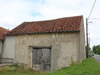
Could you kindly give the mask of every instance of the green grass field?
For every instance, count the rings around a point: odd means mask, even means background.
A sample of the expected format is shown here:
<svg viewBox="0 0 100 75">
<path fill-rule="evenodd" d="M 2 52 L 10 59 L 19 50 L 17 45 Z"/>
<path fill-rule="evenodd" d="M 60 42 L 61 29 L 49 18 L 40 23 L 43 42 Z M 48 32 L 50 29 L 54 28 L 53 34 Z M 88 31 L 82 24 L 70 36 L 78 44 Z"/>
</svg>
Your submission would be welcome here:
<svg viewBox="0 0 100 75">
<path fill-rule="evenodd" d="M 15 71 L 17 72 L 12 71 L 14 72 L 11 72 L 7 71 L 9 72 L 2 70 L 0 74 L 1 75 L 100 75 L 100 63 L 98 63 L 95 59 L 91 58 L 87 59 L 85 59 L 81 64 L 77 64 L 70 67 L 64 68 L 58 71 L 50 73 L 45 73 L 41 72 L 43 73 L 39 72 L 30 72 L 30 69 L 28 72 L 28 70 L 21 72 Z"/>
</svg>

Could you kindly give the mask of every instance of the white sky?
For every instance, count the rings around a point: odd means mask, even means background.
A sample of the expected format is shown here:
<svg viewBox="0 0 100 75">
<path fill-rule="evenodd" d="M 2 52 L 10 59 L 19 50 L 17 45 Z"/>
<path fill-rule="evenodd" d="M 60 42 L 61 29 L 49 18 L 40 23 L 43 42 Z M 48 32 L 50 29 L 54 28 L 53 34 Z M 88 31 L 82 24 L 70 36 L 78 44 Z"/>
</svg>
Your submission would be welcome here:
<svg viewBox="0 0 100 75">
<path fill-rule="evenodd" d="M 9 28 L 10 30 L 17 26 L 23 22 L 28 21 L 33 21 L 46 20 L 59 18 L 72 16 L 83 15 L 84 17 L 84 26 L 85 24 L 85 18 L 89 16 L 90 11 L 94 2 L 94 0 L 0 0 L 0 26 L 8 29 Z M 100 44 L 100 17 L 99 13 L 100 15 L 100 9 L 99 11 L 100 5 L 100 0 L 97 0 L 96 3 L 95 7 L 92 14 L 91 15 L 90 20 L 88 20 L 93 22 L 91 23 L 89 23 L 89 28 L 91 48 L 93 45 L 97 45 Z"/>
</svg>

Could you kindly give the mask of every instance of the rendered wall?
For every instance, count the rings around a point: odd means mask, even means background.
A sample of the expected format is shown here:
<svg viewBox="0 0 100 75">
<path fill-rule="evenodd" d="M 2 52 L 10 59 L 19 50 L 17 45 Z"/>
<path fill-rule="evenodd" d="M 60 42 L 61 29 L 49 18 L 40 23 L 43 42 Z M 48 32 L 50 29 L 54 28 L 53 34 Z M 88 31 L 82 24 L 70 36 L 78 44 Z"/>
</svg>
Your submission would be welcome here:
<svg viewBox="0 0 100 75">
<path fill-rule="evenodd" d="M 3 56 L 3 58 L 15 58 L 15 48 L 16 40 L 16 36 L 7 36 L 4 43 Z"/>
<path fill-rule="evenodd" d="M 51 56 L 51 71 L 54 71 L 59 69 L 63 67 L 70 66 L 72 62 L 73 62 L 77 63 L 79 60 L 79 56 L 80 46 L 79 48 L 80 41 L 79 36 L 80 38 L 79 32 L 75 32 L 77 33 L 63 33 L 47 34 L 42 34 L 26 35 L 18 35 L 16 39 L 16 50 L 15 54 L 16 52 L 15 62 L 23 63 L 30 66 L 31 68 L 32 66 L 32 48 L 28 47 L 30 46 L 43 47 L 41 46 L 45 47 L 43 46 L 47 47 L 51 46 L 52 47 Z"/>
<path fill-rule="evenodd" d="M 82 21 L 80 33 L 80 54 L 79 52 L 80 58 L 80 62 L 82 62 L 82 60 L 86 58 L 86 57 L 85 44 L 85 37 L 84 30 L 84 26 L 83 21 Z"/>
</svg>

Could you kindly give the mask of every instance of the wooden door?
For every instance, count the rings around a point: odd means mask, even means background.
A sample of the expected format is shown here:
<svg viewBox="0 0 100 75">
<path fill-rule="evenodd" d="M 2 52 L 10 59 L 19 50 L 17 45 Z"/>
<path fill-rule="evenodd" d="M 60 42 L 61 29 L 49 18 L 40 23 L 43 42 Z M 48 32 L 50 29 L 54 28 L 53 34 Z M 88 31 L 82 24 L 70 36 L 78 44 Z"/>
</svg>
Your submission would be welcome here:
<svg viewBox="0 0 100 75">
<path fill-rule="evenodd" d="M 33 48 L 33 65 L 40 65 L 40 70 L 45 71 L 50 71 L 51 69 L 51 49 L 49 48 Z"/>
</svg>

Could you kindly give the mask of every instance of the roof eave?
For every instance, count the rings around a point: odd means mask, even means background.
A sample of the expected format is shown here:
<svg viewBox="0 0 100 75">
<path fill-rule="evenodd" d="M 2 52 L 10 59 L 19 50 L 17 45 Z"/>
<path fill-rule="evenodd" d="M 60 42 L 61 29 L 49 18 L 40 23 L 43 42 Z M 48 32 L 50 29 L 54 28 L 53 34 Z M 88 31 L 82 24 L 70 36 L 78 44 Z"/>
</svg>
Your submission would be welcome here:
<svg viewBox="0 0 100 75">
<path fill-rule="evenodd" d="M 12 36 L 21 35 L 25 35 L 38 34 L 42 34 L 55 33 L 69 33 L 76 32 L 80 32 L 80 30 L 74 30 L 72 31 L 62 31 L 50 32 L 42 32 L 30 33 L 26 33 L 14 34 L 7 34 L 7 36 Z"/>
</svg>

